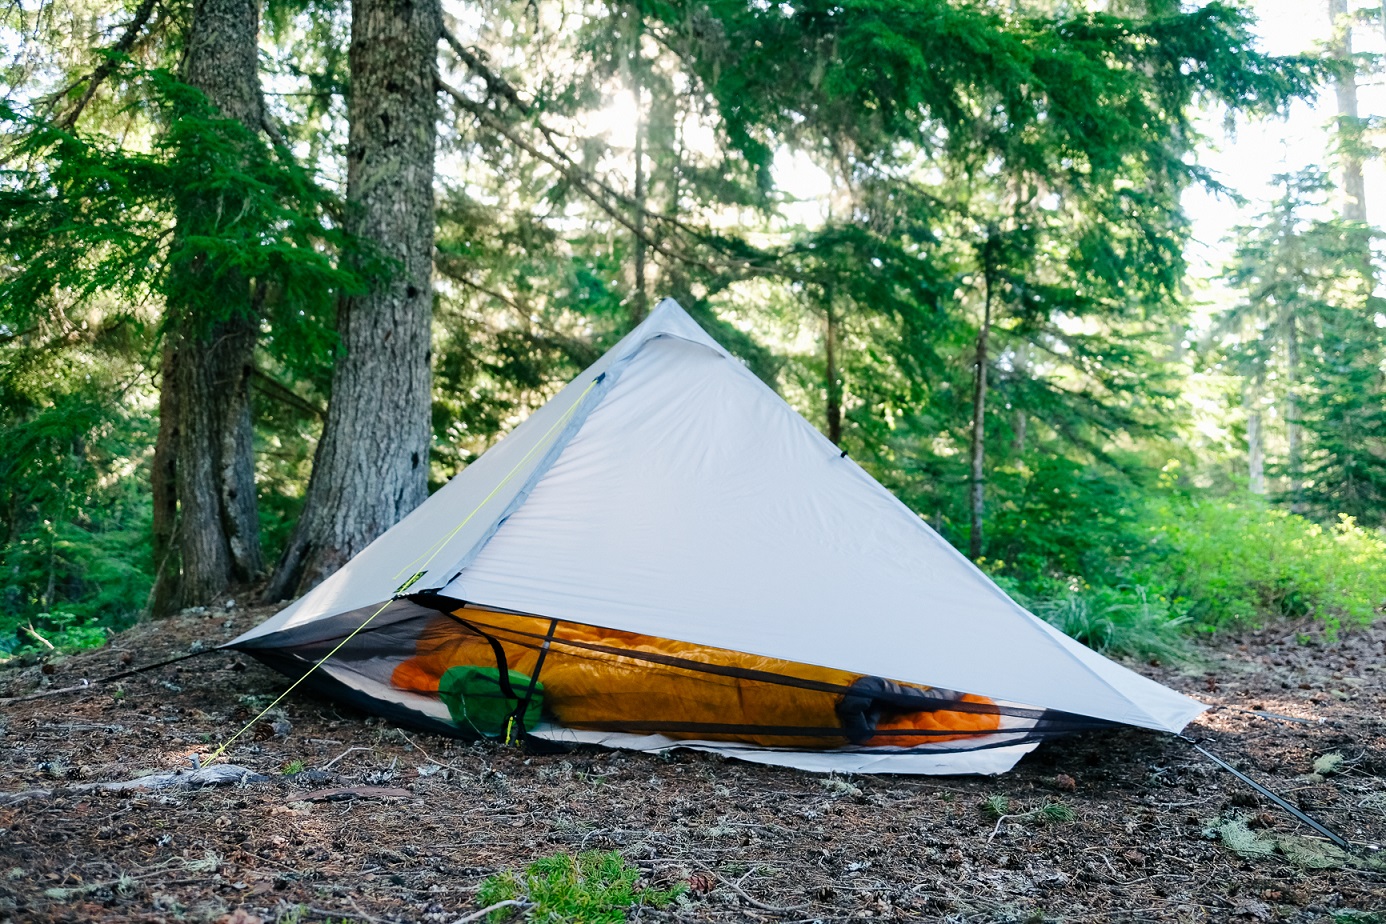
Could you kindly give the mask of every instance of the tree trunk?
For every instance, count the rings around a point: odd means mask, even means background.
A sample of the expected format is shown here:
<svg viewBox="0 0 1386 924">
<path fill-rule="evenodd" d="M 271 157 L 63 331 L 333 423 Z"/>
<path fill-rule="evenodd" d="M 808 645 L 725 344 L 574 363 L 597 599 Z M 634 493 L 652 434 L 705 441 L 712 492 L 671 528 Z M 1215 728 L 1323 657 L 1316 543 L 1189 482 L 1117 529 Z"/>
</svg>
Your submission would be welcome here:
<svg viewBox="0 0 1386 924">
<path fill-rule="evenodd" d="M 842 437 L 842 386 L 836 360 L 837 337 L 836 320 L 832 306 L 832 299 L 830 294 L 826 301 L 824 346 L 825 350 L 826 418 L 829 439 L 835 445 L 840 445 Z"/>
<path fill-rule="evenodd" d="M 641 71 L 640 48 L 641 30 L 637 28 L 635 42 L 635 57 L 632 63 L 632 88 L 637 112 L 634 145 L 634 199 L 635 213 L 633 217 L 634 279 L 634 290 L 631 317 L 632 327 L 642 322 L 648 311 L 648 299 L 646 275 L 646 202 L 647 196 L 644 160 L 646 125 L 643 97 L 643 77 Z"/>
<path fill-rule="evenodd" d="M 1360 150 L 1362 125 L 1359 115 L 1355 72 L 1350 71 L 1335 80 L 1338 114 L 1338 131 L 1342 175 L 1341 188 L 1343 199 L 1341 214 L 1345 220 L 1366 222 L 1365 187 Z M 1352 23 L 1347 0 L 1329 0 L 1329 13 L 1332 27 L 1331 52 L 1334 57 L 1346 63 L 1350 63 L 1352 54 Z"/>
<path fill-rule="evenodd" d="M 154 529 L 157 578 L 150 610 L 159 615 L 176 607 L 207 603 L 223 592 L 256 579 L 262 567 L 256 499 L 249 394 L 249 375 L 258 334 L 257 308 L 250 280 L 215 263 L 216 256 L 203 254 L 173 268 L 163 336 L 160 426 L 153 467 Z M 262 118 L 258 73 L 258 6 L 256 0 L 195 0 L 181 79 L 205 95 L 221 114 L 257 131 Z M 240 211 L 234 193 L 188 194 L 176 205 L 176 242 L 217 235 L 219 224 Z"/>
<path fill-rule="evenodd" d="M 273 600 L 307 590 L 331 574 L 426 498 L 431 422 L 430 331 L 432 315 L 431 275 L 434 234 L 433 178 L 437 112 L 434 66 L 442 22 L 438 0 L 402 3 L 391 0 L 356 0 L 352 9 L 346 228 L 395 264 L 366 294 L 342 299 L 337 325 L 344 353 L 334 369 L 331 398 L 302 515 L 267 593 Z"/>
<path fill-rule="evenodd" d="M 1259 401 L 1259 394 L 1249 392 L 1246 398 L 1249 490 L 1252 494 L 1264 495 L 1266 491 L 1264 468 L 1264 441 L 1263 424 Z"/>
<path fill-rule="evenodd" d="M 176 483 L 177 470 L 178 400 L 171 351 L 164 349 L 161 356 L 159 407 L 160 425 L 154 451 L 151 479 L 152 497 L 152 527 L 155 582 L 150 594 L 148 610 L 156 615 L 169 613 L 178 603 L 178 559 L 176 546 L 178 499 Z"/>
<path fill-rule="evenodd" d="M 984 314 L 976 345 L 971 452 L 970 504 L 971 520 L 969 555 L 974 561 L 981 557 L 984 549 L 985 425 L 989 338 L 992 308 L 993 284 L 989 251 L 984 272 Z"/>
<path fill-rule="evenodd" d="M 1023 457 L 1026 447 L 1028 424 L 1028 415 L 1024 409 L 1017 404 L 1013 409 L 1013 432 L 1012 449 L 1017 459 Z M 1022 382 L 1029 377 L 1031 369 L 1031 344 L 1022 343 L 1016 347 L 1012 364 L 1014 380 Z"/>
<path fill-rule="evenodd" d="M 1286 380 L 1285 413 L 1288 446 L 1287 457 L 1288 492 L 1291 502 L 1290 507 L 1292 512 L 1299 513 L 1303 510 L 1300 454 L 1301 432 L 1297 393 L 1299 354 L 1298 333 L 1295 320 L 1292 315 L 1288 320 L 1286 347 Z"/>
</svg>

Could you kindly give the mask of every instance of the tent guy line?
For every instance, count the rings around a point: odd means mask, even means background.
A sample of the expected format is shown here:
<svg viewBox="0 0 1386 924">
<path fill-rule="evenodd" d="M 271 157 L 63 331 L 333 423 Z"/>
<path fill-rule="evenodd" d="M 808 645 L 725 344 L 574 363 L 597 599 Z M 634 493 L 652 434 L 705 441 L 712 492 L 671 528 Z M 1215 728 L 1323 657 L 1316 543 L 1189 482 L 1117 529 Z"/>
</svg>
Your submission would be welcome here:
<svg viewBox="0 0 1386 924">
<path fill-rule="evenodd" d="M 446 536 L 437 543 L 437 547 L 423 563 L 424 570 L 417 571 L 413 578 L 397 589 L 393 597 L 385 602 L 299 677 L 272 702 L 215 750 L 203 763 L 209 764 L 219 759 L 236 740 L 267 714 L 313 673 L 361 632 L 392 603 L 401 597 L 415 581 L 426 573 L 426 568 L 454 536 L 464 528 L 471 520 L 514 476 L 555 431 L 565 424 L 582 400 L 601 380 L 601 375 L 591 382 L 566 415 L 556 422 L 538 443 L 517 463 L 485 498 Z M 417 556 L 414 561 L 407 564 L 396 576 L 400 576 L 418 561 Z M 534 691 L 533 682 L 523 702 L 527 705 Z"/>
<path fill-rule="evenodd" d="M 258 714 L 232 735 L 203 761 L 198 754 L 191 757 L 195 765 L 209 765 L 219 759 L 236 740 L 272 710 L 330 658 L 343 648 L 389 606 L 392 600 L 383 604 L 350 633 L 299 677 L 295 680 Z"/>
<path fill-rule="evenodd" d="M 1336 846 L 1351 853 L 1355 849 L 1350 842 L 1324 825 L 1265 786 L 1206 749 L 1193 739 L 1182 734 L 1177 736 L 1211 761 L 1277 805 L 1305 825 L 1326 837 Z"/>
</svg>

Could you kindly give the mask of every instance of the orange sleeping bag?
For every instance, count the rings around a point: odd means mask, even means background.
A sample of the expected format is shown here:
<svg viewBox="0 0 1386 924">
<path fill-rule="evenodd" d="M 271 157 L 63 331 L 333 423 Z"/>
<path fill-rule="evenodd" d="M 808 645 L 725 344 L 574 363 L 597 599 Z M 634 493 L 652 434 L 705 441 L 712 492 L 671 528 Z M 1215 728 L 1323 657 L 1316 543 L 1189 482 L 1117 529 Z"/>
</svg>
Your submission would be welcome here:
<svg viewBox="0 0 1386 924">
<path fill-rule="evenodd" d="M 998 729 L 999 715 L 990 699 L 971 695 L 946 694 L 832 669 L 579 624 L 559 622 L 541 670 L 544 704 L 559 724 L 572 728 L 663 734 L 670 738 L 735 741 L 767 746 L 830 748 L 850 744 L 908 746 L 977 736 Z M 546 619 L 467 608 L 429 620 L 417 641 L 416 654 L 393 669 L 392 684 L 401 689 L 436 695 L 442 675 L 457 666 L 498 667 L 495 646 L 501 647 L 508 669 L 533 676 L 542 644 L 552 624 Z M 966 703 L 962 711 L 946 707 Z"/>
</svg>

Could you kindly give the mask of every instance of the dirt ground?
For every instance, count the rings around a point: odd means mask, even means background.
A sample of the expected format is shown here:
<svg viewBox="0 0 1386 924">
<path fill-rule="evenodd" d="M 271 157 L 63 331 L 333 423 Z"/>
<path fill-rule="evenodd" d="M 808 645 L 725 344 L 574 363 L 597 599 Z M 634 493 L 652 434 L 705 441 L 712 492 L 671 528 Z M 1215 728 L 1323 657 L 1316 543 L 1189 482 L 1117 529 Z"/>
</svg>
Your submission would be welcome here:
<svg viewBox="0 0 1386 924">
<path fill-rule="evenodd" d="M 686 896 L 667 910 L 636 909 L 630 919 L 649 921 L 1186 921 L 1386 922 L 1386 830 L 1386 621 L 1330 642 L 1314 629 L 1286 627 L 1216 640 L 1197 667 L 1136 666 L 1218 708 L 1190 727 L 1189 734 L 1355 843 L 1344 854 L 1175 737 L 1126 729 L 1050 741 L 1001 778 L 826 777 L 683 752 L 670 757 L 593 750 L 537 757 L 491 742 L 472 744 L 403 731 L 326 700 L 296 694 L 231 748 L 227 759 L 270 779 L 191 790 L 109 792 L 76 787 L 187 766 L 186 754 L 210 751 L 286 687 L 285 679 L 241 655 L 221 651 L 111 684 L 3 705 L 0 712 L 0 862 L 0 921 L 279 921 L 455 922 L 479 908 L 476 892 L 486 876 L 559 852 L 617 850 L 657 885 L 686 884 Z M 228 639 L 267 612 L 237 608 L 189 614 L 127 632 L 100 651 L 0 670 L 0 697 L 62 687 Z M 1068 823 L 1027 813 L 1053 802 L 1073 810 Z M 1238 709 L 1299 719 L 1262 718 Z"/>
</svg>

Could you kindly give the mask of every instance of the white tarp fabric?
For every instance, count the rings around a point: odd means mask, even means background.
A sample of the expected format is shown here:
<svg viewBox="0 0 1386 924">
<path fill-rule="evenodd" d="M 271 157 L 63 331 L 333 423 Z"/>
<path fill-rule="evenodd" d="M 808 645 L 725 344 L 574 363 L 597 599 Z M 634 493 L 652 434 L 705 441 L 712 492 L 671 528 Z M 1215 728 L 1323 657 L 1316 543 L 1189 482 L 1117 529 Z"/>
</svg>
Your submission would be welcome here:
<svg viewBox="0 0 1386 924">
<path fill-rule="evenodd" d="M 675 302 L 666 299 L 640 326 L 522 425 L 320 587 L 272 619 L 231 643 L 252 645 L 351 610 L 366 612 L 388 600 L 416 573 L 410 592 L 429 589 L 458 600 L 962 691 L 1175 733 L 1205 707 L 1098 655 L 1024 610 L 701 330 Z"/>
</svg>

